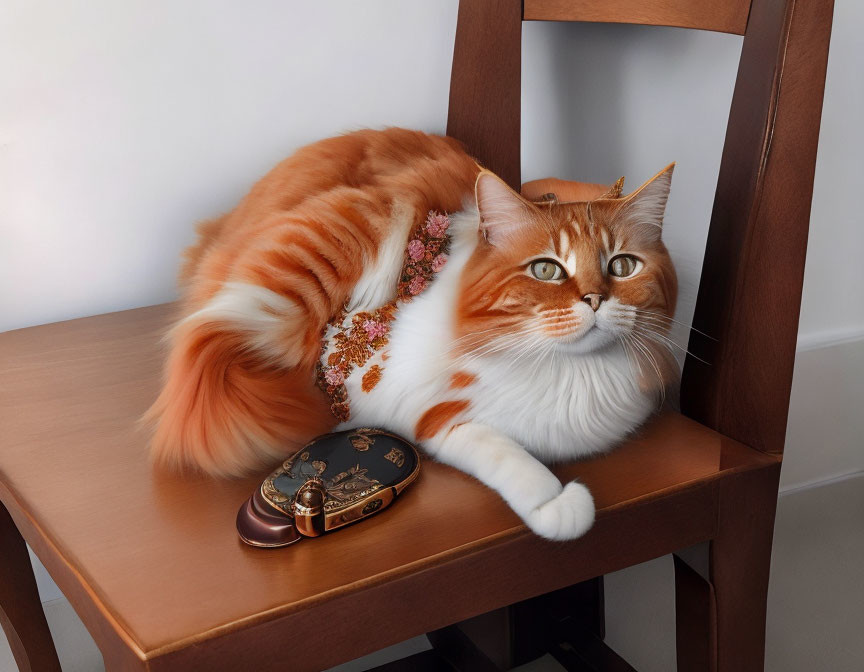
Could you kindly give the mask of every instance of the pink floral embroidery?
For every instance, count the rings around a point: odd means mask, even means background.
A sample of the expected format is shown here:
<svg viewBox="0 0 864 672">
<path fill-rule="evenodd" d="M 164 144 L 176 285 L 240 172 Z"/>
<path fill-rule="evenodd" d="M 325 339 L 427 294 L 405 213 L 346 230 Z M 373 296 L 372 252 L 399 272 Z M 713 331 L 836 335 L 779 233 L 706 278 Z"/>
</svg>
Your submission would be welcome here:
<svg viewBox="0 0 864 672">
<path fill-rule="evenodd" d="M 328 324 L 337 330 L 331 337 L 333 348 L 325 362 L 319 361 L 316 368 L 319 386 L 326 392 L 331 402 L 330 408 L 335 418 L 343 422 L 350 418 L 350 407 L 345 381 L 355 367 L 362 367 L 378 351 L 387 346 L 390 327 L 400 303 L 410 301 L 424 290 L 446 263 L 450 243 L 447 231 L 451 222 L 446 214 L 430 211 L 424 223 L 417 226 L 407 247 L 402 270 L 396 289 L 396 299 L 372 311 L 355 313 L 347 325 L 348 310 L 347 303 L 338 314 L 331 317 Z M 372 365 L 362 379 L 364 393 L 370 391 L 380 379 L 383 369 L 378 365 Z M 328 340 L 322 335 L 322 355 L 328 351 Z"/>
<path fill-rule="evenodd" d="M 407 250 L 409 258 L 413 261 L 420 261 L 425 256 L 426 250 L 422 241 L 418 239 L 414 239 L 409 242 Z"/>
<path fill-rule="evenodd" d="M 446 214 L 434 212 L 430 212 L 427 218 L 426 225 L 426 231 L 432 236 L 437 238 L 443 236 L 449 227 L 450 223 L 449 217 Z"/>
<path fill-rule="evenodd" d="M 433 272 L 438 272 L 442 270 L 448 258 L 447 254 L 438 254 L 432 261 L 431 265 Z"/>
<path fill-rule="evenodd" d="M 423 223 L 418 226 L 407 247 L 401 276 L 397 288 L 397 301 L 409 301 L 425 289 L 446 261 L 450 243 L 447 231 L 450 225 L 449 215 L 431 210 Z"/>
<path fill-rule="evenodd" d="M 373 320 L 366 320 L 362 326 L 368 335 L 370 340 L 385 336 L 389 333 L 389 325 Z"/>
<path fill-rule="evenodd" d="M 410 293 L 415 296 L 421 293 L 425 288 L 427 284 L 426 280 L 423 276 L 419 276 L 419 275 L 412 278 L 408 288 Z"/>
<path fill-rule="evenodd" d="M 325 370 L 324 377 L 325 381 L 330 385 L 338 386 L 343 384 L 345 379 L 344 374 L 338 367 L 332 366 Z"/>
</svg>

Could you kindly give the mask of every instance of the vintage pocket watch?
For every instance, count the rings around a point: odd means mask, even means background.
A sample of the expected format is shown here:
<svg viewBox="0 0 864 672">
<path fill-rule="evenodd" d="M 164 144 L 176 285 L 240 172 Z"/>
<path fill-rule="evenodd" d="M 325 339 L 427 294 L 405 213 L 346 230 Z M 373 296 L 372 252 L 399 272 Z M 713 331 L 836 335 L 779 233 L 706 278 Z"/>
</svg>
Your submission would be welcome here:
<svg viewBox="0 0 864 672">
<path fill-rule="evenodd" d="M 316 536 L 363 519 L 385 508 L 418 476 L 420 463 L 417 451 L 412 444 L 398 436 L 378 429 L 357 429 L 324 435 L 314 440 L 285 461 L 280 468 L 273 472 L 238 512 L 237 528 L 242 540 L 251 545 L 263 547 L 281 547 L 297 541 L 303 536 Z"/>
</svg>

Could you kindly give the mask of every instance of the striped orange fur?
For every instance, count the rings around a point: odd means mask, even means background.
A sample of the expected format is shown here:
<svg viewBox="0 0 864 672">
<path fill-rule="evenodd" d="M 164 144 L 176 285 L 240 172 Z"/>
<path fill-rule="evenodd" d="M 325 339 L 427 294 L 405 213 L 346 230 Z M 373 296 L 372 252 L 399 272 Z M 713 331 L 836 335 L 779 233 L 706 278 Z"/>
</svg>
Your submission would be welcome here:
<svg viewBox="0 0 864 672">
<path fill-rule="evenodd" d="M 199 226 L 199 242 L 186 252 L 182 273 L 184 319 L 171 334 L 172 350 L 166 367 L 163 391 L 144 418 L 156 426 L 151 445 L 153 460 L 162 465 L 197 468 L 216 475 L 235 475 L 259 468 L 287 453 L 335 424 L 322 392 L 315 386 L 314 365 L 320 353 L 320 337 L 326 321 L 343 305 L 366 267 L 373 264 L 389 232 L 394 208 L 409 212 L 420 222 L 431 209 L 449 213 L 460 209 L 464 198 L 471 193 L 479 168 L 455 140 L 402 129 L 361 131 L 317 142 L 296 152 L 255 185 L 234 211 Z M 267 289 L 279 298 L 259 306 L 274 319 L 265 336 L 246 329 L 235 305 L 211 308 L 229 285 Z"/>
<path fill-rule="evenodd" d="M 455 140 L 402 129 L 357 132 L 325 140 L 299 150 L 256 184 L 232 212 L 199 225 L 199 241 L 187 251 L 181 273 L 183 317 L 169 334 L 171 346 L 160 394 L 145 417 L 154 427 L 151 451 L 156 464 L 229 477 L 268 467 L 342 421 L 386 427 L 422 442 L 431 454 L 488 482 L 500 492 L 519 486 L 545 495 L 519 514 L 540 534 L 565 539 L 577 532 L 556 529 L 555 517 L 537 507 L 543 502 L 561 508 L 560 520 L 587 521 L 566 515 L 568 507 L 586 504 L 573 487 L 564 489 L 536 459 L 566 459 L 607 449 L 646 419 L 656 405 L 657 393 L 674 375 L 666 334 L 676 305 L 676 276 L 660 233 L 672 172 L 671 165 L 631 195 L 621 197 L 621 181 L 612 186 L 543 181 L 529 185 L 523 197 L 478 165 Z M 520 484 L 487 467 L 504 456 L 519 465 Z M 619 258 L 628 258 L 639 269 L 620 274 L 611 266 Z M 537 274 L 537 265 L 553 265 L 562 275 L 549 278 Z M 423 281 L 407 300 L 395 290 Z M 552 190 L 558 198 L 529 200 Z"/>
</svg>

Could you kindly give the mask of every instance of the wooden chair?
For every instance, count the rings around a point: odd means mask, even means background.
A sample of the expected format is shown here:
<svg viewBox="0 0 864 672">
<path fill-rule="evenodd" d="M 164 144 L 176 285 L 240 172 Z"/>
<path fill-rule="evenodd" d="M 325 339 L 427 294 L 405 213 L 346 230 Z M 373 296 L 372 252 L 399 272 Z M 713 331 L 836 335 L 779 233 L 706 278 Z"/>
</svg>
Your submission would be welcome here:
<svg viewBox="0 0 864 672">
<path fill-rule="evenodd" d="M 156 342 L 171 318 L 171 306 L 156 306 L 0 334 L 0 500 L 0 617 L 21 670 L 59 670 L 23 542 L 30 544 L 94 636 L 109 670 L 318 670 L 428 631 L 435 649 L 385 668 L 500 670 L 549 650 L 570 669 L 631 669 L 602 643 L 602 585 L 595 576 L 675 552 L 678 669 L 745 672 L 763 666 L 766 597 L 773 523 L 788 404 L 832 7 L 829 0 L 461 0 L 447 129 L 513 185 L 519 184 L 520 36 L 522 20 L 607 21 L 667 25 L 745 34 L 723 156 L 694 324 L 717 341 L 691 336 L 690 349 L 711 366 L 688 357 L 683 375 L 681 413 L 663 413 L 636 438 L 608 456 L 560 468 L 562 478 L 579 477 L 592 489 L 598 505 L 597 524 L 583 539 L 567 543 L 549 543 L 530 534 L 497 496 L 465 475 L 426 460 L 419 482 L 393 507 L 361 525 L 275 552 L 244 547 L 232 527 L 236 511 L 260 478 L 225 482 L 152 473 L 135 421 L 156 395 L 162 354 Z M 769 256 L 783 274 L 764 273 L 762 261 Z"/>
</svg>

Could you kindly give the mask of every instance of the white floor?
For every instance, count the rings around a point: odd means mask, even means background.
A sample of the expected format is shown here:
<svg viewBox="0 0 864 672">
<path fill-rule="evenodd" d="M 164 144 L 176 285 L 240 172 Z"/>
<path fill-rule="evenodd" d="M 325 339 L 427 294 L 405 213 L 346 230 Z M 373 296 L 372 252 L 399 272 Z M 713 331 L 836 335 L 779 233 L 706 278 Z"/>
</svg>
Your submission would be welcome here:
<svg viewBox="0 0 864 672">
<path fill-rule="evenodd" d="M 861 672 L 864 668 L 864 518 L 864 473 L 815 487 L 787 492 L 780 497 L 776 527 L 769 603 L 767 657 L 766 669 L 770 672 Z M 666 557 L 610 575 L 606 579 L 607 619 L 607 641 L 641 672 L 669 672 L 675 668 L 674 639 L 674 602 L 671 558 Z M 97 672 L 104 669 L 98 649 L 68 602 L 64 598 L 47 601 L 44 606 L 64 672 Z M 419 637 L 332 669 L 339 672 L 358 672 L 429 647 L 425 637 Z M 5 638 L 0 635 L 0 672 L 13 672 L 17 669 Z M 549 672 L 563 669 L 549 657 L 518 668 L 522 672 Z"/>
</svg>

